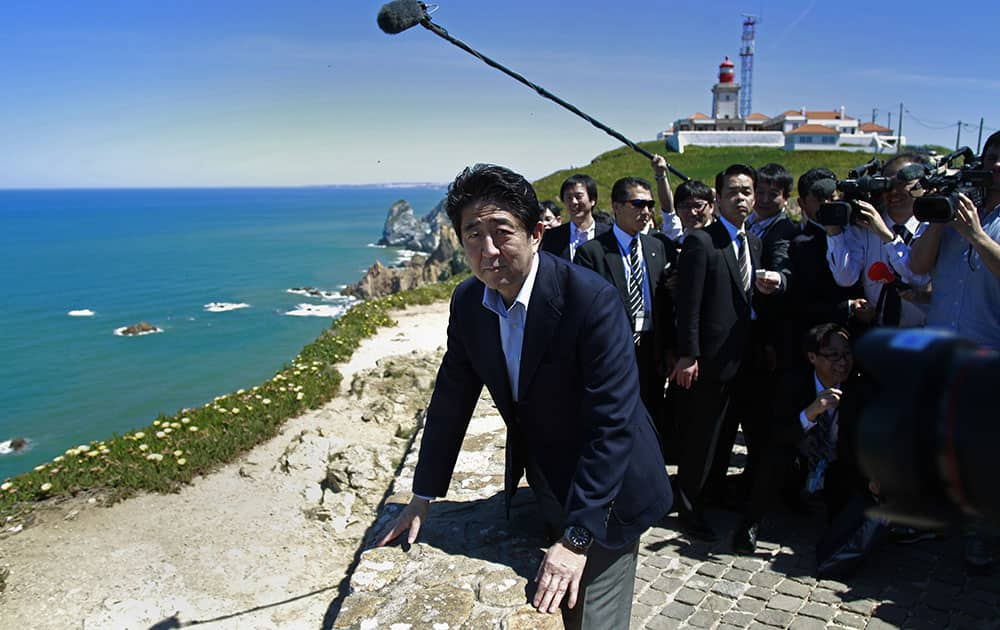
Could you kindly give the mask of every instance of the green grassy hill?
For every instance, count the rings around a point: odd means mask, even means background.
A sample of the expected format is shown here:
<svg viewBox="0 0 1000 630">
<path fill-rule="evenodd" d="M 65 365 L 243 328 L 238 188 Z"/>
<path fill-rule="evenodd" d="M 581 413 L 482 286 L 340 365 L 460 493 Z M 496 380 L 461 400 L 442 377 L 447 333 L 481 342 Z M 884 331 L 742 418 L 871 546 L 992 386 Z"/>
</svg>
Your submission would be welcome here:
<svg viewBox="0 0 1000 630">
<path fill-rule="evenodd" d="M 783 164 L 792 174 L 796 181 L 801 174 L 814 167 L 828 167 L 843 178 L 850 169 L 870 159 L 873 155 L 859 152 L 827 151 L 797 151 L 789 152 L 779 149 L 752 147 L 688 147 L 683 154 L 667 153 L 663 143 L 655 141 L 638 143 L 649 152 L 664 155 L 673 166 L 690 177 L 713 185 L 715 175 L 729 165 L 738 162 L 758 167 L 771 162 Z M 559 188 L 564 179 L 574 173 L 586 173 L 597 181 L 599 189 L 598 207 L 610 211 L 610 189 L 617 179 L 629 175 L 642 177 L 653 183 L 653 171 L 646 158 L 625 146 L 597 156 L 590 164 L 571 170 L 559 170 L 535 182 L 535 187 L 540 200 L 551 199 L 562 205 L 558 198 Z M 671 174 L 671 188 L 675 189 L 681 180 Z"/>
</svg>

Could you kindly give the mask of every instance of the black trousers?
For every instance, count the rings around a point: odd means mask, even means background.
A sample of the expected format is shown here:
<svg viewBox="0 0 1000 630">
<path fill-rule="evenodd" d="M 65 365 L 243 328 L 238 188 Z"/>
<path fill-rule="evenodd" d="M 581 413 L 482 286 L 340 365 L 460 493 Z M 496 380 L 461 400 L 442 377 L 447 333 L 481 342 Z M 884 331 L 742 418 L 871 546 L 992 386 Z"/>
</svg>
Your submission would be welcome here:
<svg viewBox="0 0 1000 630">
<path fill-rule="evenodd" d="M 730 403 L 731 384 L 699 377 L 687 391 L 679 387 L 676 393 L 678 426 L 680 430 L 682 446 L 678 458 L 678 485 L 683 494 L 682 502 L 686 498 L 696 510 L 703 507 L 703 493 L 712 471 L 718 449 L 722 443 L 720 439 Z"/>
</svg>

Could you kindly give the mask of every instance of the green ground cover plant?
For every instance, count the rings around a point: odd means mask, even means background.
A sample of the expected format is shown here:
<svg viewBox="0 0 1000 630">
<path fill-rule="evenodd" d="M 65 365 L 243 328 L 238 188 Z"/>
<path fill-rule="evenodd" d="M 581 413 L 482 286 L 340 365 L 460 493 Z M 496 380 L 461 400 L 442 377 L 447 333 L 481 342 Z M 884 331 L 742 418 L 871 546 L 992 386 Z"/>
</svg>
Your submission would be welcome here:
<svg viewBox="0 0 1000 630">
<path fill-rule="evenodd" d="M 277 434 L 286 420 L 323 405 L 338 394 L 342 377 L 335 365 L 349 359 L 362 340 L 375 334 L 379 328 L 394 325 L 390 311 L 447 299 L 464 275 L 447 281 L 356 304 L 266 382 L 217 397 L 203 406 L 181 410 L 172 415 L 159 415 L 149 426 L 68 449 L 65 453 L 27 473 L 5 480 L 0 486 L 0 521 L 9 523 L 23 517 L 41 500 L 100 492 L 111 502 L 141 491 L 171 492 L 198 476 L 210 472 Z"/>
</svg>

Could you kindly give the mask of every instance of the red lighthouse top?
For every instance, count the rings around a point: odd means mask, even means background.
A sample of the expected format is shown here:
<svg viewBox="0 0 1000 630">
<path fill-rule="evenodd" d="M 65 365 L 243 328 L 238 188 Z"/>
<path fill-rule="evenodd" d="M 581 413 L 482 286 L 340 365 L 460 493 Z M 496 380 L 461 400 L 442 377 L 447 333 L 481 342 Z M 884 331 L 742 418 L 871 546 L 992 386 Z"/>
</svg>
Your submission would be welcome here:
<svg viewBox="0 0 1000 630">
<path fill-rule="evenodd" d="M 734 80 L 734 65 L 730 60 L 727 55 L 719 67 L 719 83 L 732 83 Z"/>
</svg>

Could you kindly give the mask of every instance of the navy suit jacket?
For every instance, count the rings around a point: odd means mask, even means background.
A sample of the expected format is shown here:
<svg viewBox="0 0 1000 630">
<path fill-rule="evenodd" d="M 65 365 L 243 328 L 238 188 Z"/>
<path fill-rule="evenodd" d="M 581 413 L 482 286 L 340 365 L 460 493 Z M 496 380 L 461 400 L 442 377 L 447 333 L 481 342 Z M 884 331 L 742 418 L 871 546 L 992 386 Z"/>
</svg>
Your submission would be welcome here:
<svg viewBox="0 0 1000 630">
<path fill-rule="evenodd" d="M 570 261 L 570 236 L 571 232 L 570 221 L 557 227 L 546 230 L 543 236 L 540 249 Z M 611 226 L 595 220 L 595 239 L 602 234 L 611 230 Z"/>
<path fill-rule="evenodd" d="M 458 285 L 452 297 L 446 349 L 427 414 L 413 486 L 416 495 L 445 496 L 468 423 L 483 385 L 487 387 L 508 429 L 505 489 L 509 501 L 529 461 L 534 461 L 567 512 L 567 524 L 586 527 L 603 547 L 617 548 L 633 541 L 671 507 L 672 496 L 655 429 L 639 395 L 638 375 L 628 322 L 616 289 L 596 274 L 547 253 L 539 252 L 539 265 L 527 313 L 519 376 L 520 401 L 513 400 L 505 366 L 497 316 L 482 305 L 484 284 L 473 277 Z"/>
</svg>

